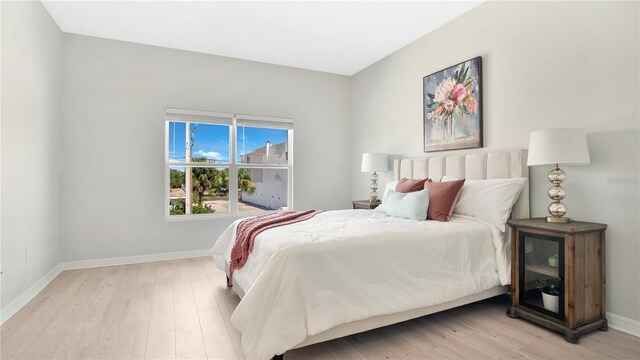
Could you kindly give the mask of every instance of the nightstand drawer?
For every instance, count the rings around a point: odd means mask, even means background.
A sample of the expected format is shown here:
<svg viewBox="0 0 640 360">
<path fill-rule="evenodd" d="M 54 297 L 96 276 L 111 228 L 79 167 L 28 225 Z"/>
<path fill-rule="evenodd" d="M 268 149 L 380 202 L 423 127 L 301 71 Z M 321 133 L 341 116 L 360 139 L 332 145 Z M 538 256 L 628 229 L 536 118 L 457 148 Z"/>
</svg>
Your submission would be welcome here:
<svg viewBox="0 0 640 360">
<path fill-rule="evenodd" d="M 369 200 L 355 200 L 357 201 L 352 201 L 353 209 L 374 209 L 380 205 L 380 202 L 376 203 L 372 203 L 371 204 Z"/>
</svg>

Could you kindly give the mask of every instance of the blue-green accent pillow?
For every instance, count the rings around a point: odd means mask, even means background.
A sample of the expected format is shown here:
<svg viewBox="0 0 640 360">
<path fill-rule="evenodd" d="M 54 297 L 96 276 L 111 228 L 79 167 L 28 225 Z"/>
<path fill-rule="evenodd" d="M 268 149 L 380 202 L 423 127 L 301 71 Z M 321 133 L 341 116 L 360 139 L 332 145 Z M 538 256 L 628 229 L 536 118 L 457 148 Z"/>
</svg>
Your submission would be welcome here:
<svg viewBox="0 0 640 360">
<path fill-rule="evenodd" d="M 390 190 L 386 202 L 386 211 L 387 215 L 411 220 L 424 221 L 427 217 L 427 211 L 429 203 L 429 197 L 428 190 L 424 190 L 407 193 L 401 193 L 394 190 Z"/>
</svg>

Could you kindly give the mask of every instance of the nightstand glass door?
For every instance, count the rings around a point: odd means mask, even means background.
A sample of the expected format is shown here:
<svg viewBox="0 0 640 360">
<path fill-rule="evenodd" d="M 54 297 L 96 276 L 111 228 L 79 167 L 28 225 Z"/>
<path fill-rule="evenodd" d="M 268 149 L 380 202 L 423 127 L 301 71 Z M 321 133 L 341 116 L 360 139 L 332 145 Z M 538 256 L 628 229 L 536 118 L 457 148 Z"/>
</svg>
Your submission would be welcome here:
<svg viewBox="0 0 640 360">
<path fill-rule="evenodd" d="M 520 232 L 519 241 L 520 257 L 519 282 L 520 304 L 539 312 L 558 319 L 564 321 L 564 238 L 548 236 L 524 232 Z"/>
</svg>

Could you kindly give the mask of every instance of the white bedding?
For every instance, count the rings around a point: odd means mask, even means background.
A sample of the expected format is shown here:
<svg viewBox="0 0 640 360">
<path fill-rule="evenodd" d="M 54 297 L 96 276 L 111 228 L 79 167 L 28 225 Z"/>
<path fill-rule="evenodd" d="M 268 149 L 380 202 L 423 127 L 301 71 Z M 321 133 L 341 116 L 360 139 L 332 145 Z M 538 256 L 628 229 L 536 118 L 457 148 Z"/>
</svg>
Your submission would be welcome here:
<svg viewBox="0 0 640 360">
<path fill-rule="evenodd" d="M 242 343 L 246 357 L 254 359 L 267 359 L 294 347 L 308 337 L 342 324 L 375 316 L 389 314 L 439 304 L 509 283 L 509 276 L 501 282 L 498 269 L 509 267 L 504 237 L 495 226 L 475 218 L 455 215 L 450 223 L 407 220 L 391 217 L 379 211 L 342 210 L 324 212 L 304 222 L 267 230 L 256 237 L 254 248 L 245 267 L 234 273 L 234 281 L 245 292 L 230 321 L 242 334 Z M 221 236 L 213 246 L 212 253 L 218 267 L 224 271 L 235 237 L 236 220 Z"/>
</svg>

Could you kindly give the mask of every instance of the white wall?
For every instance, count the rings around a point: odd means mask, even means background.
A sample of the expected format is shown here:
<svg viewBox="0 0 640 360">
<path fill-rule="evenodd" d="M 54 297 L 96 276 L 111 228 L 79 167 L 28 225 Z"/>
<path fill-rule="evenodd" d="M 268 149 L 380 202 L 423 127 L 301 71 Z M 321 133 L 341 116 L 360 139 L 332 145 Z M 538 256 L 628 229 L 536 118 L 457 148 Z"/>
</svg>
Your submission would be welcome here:
<svg viewBox="0 0 640 360">
<path fill-rule="evenodd" d="M 60 243 L 59 239 L 61 188 L 61 147 L 60 142 L 61 128 L 61 56 L 62 34 L 40 2 L 3 2 L 1 4 L 1 138 L 1 228 L 2 295 L 0 301 L 3 309 L 58 264 L 60 260 Z M 24 254 L 27 248 L 29 252 L 28 262 Z"/>
<path fill-rule="evenodd" d="M 426 156 L 422 151 L 422 77 L 478 55 L 483 57 L 484 150 L 528 148 L 528 133 L 537 129 L 574 126 L 586 128 L 592 165 L 583 167 L 565 168 L 568 178 L 566 182 L 568 215 L 579 220 L 607 223 L 607 309 L 612 313 L 640 321 L 640 245 L 638 221 L 640 217 L 639 174 L 640 127 L 639 98 L 639 4 L 635 2 L 617 3 L 487 2 L 355 75 L 352 79 L 352 164 L 359 163 L 362 152 L 380 152 L 409 157 Z M 532 216 L 544 216 L 548 205 L 546 172 L 549 168 L 531 168 L 531 196 Z M 351 167 L 353 198 L 367 198 L 368 174 L 363 175 L 355 165 Z M 392 173 L 387 173 L 380 182 L 390 179 Z"/>
<path fill-rule="evenodd" d="M 294 118 L 295 122 L 294 175 L 294 206 L 298 209 L 316 208 L 325 209 L 346 208 L 350 205 L 349 172 L 349 77 L 189 52 L 75 35 L 65 34 L 64 40 L 63 91 L 65 172 L 62 239 L 64 261 L 136 255 L 209 248 L 232 219 L 165 222 L 164 185 L 164 107 L 170 107 Z M 338 174 L 339 180 L 331 181 Z"/>
</svg>

